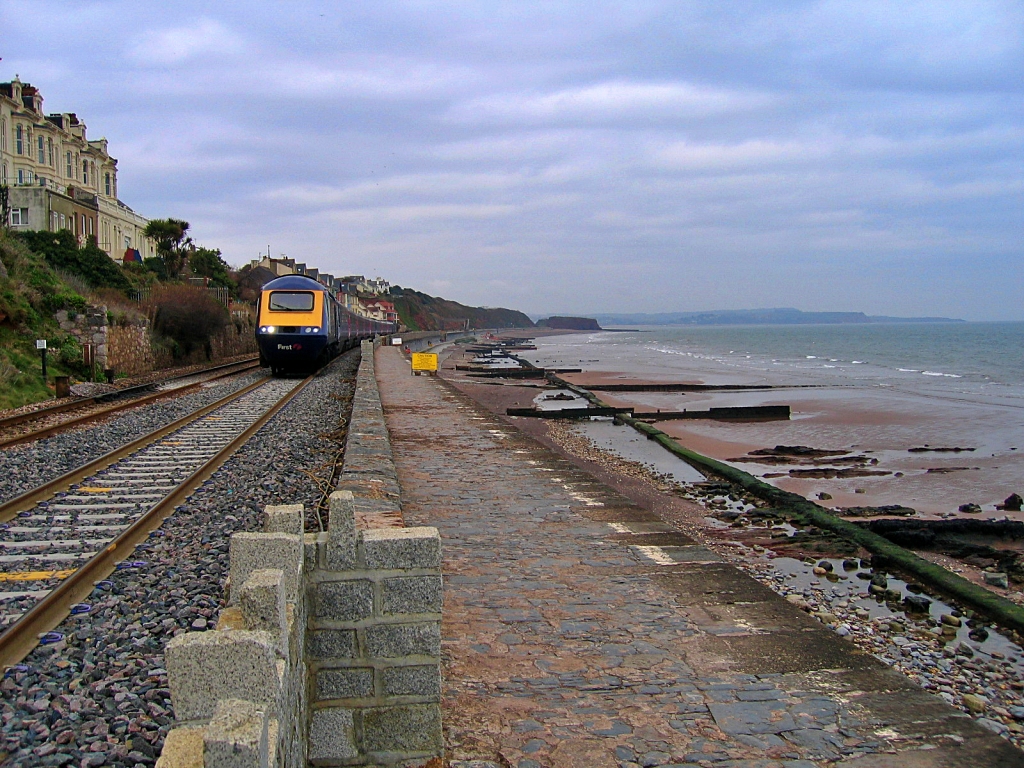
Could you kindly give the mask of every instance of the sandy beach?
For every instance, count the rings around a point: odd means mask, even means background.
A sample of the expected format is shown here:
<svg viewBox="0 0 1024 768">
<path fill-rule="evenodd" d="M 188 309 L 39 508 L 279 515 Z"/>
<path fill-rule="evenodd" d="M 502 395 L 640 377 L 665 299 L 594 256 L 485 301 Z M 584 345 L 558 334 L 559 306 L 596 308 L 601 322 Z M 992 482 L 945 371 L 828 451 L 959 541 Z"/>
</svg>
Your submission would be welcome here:
<svg viewBox="0 0 1024 768">
<path fill-rule="evenodd" d="M 539 364 L 580 365 L 583 373 L 563 375 L 564 380 L 584 387 L 614 384 L 675 383 L 686 384 L 773 385 L 773 389 L 684 392 L 594 392 L 604 403 L 646 411 L 704 410 L 727 406 L 789 405 L 793 412 L 790 421 L 728 421 L 694 420 L 658 421 L 659 428 L 697 452 L 730 463 L 787 490 L 815 499 L 832 508 L 895 505 L 911 507 L 923 516 L 961 516 L 961 505 L 976 504 L 982 516 L 1024 520 L 1023 513 L 996 509 L 1010 494 L 1024 492 L 1024 414 L 1017 404 L 858 383 L 846 384 L 822 383 L 814 375 L 744 376 L 734 370 L 718 371 L 704 361 L 681 357 L 630 356 L 617 347 L 581 343 L 577 336 L 564 341 L 550 337 L 541 342 L 537 352 L 524 355 Z M 764 462 L 749 454 L 778 446 L 800 446 L 837 453 L 834 457 L 785 461 L 779 456 Z M 614 369 L 626 359 L 634 369 Z"/>
</svg>

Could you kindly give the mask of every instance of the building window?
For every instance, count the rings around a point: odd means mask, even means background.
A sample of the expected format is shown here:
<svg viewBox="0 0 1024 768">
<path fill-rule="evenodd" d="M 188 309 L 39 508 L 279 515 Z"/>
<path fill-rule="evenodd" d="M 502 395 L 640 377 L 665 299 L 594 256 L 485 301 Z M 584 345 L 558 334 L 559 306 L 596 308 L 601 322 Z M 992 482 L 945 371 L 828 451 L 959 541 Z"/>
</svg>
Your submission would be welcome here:
<svg viewBox="0 0 1024 768">
<path fill-rule="evenodd" d="M 27 226 L 28 222 L 28 208 L 12 208 L 10 211 L 10 222 L 11 226 Z"/>
<path fill-rule="evenodd" d="M 67 226 L 67 224 L 65 214 L 61 213 L 59 216 L 60 225 L 60 229 L 64 230 Z"/>
<path fill-rule="evenodd" d="M 111 176 L 108 171 L 105 175 L 105 194 L 109 197 L 112 193 Z"/>
<path fill-rule="evenodd" d="M 41 164 L 45 164 L 45 142 L 43 136 L 38 136 L 37 138 L 38 162 Z"/>
<path fill-rule="evenodd" d="M 3 163 L 0 167 L 0 184 L 7 184 L 8 176 L 7 168 L 7 164 Z"/>
<path fill-rule="evenodd" d="M 70 179 L 73 175 L 72 158 L 72 154 L 69 150 L 66 154 L 66 177 Z"/>
<path fill-rule="evenodd" d="M 15 135 L 16 153 L 20 155 L 24 153 L 23 148 L 24 137 L 23 132 L 23 127 L 19 124 L 16 128 Z"/>
<path fill-rule="evenodd" d="M 6 151 L 8 148 L 8 126 L 6 118 L 0 121 L 0 150 Z"/>
<path fill-rule="evenodd" d="M 19 168 L 17 172 L 17 183 L 20 185 L 31 185 L 33 182 L 33 174 L 32 170 Z"/>
<path fill-rule="evenodd" d="M 88 161 L 83 159 L 82 162 L 82 174 L 83 184 L 88 184 Z"/>
<path fill-rule="evenodd" d="M 124 238 L 124 244 L 125 250 L 131 249 L 131 237 L 126 235 Z"/>
<path fill-rule="evenodd" d="M 51 168 L 55 167 L 54 160 L 54 147 L 52 138 L 48 138 L 47 140 L 48 156 L 47 154 L 48 159 L 47 166 L 48 164 Z"/>
<path fill-rule="evenodd" d="M 51 211 L 51 225 L 50 227 L 51 231 L 58 231 L 58 213 L 55 211 Z"/>
<path fill-rule="evenodd" d="M 87 234 L 91 236 L 95 234 L 94 231 L 94 221 L 92 218 L 88 218 L 87 221 L 88 228 L 87 229 Z"/>
</svg>

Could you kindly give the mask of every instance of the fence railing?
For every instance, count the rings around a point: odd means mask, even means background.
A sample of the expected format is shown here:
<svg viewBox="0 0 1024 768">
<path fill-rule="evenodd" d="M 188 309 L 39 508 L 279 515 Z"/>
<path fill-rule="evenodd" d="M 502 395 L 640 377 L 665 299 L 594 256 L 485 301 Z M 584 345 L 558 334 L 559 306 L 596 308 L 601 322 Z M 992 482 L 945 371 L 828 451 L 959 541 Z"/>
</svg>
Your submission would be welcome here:
<svg viewBox="0 0 1024 768">
<path fill-rule="evenodd" d="M 220 303 L 228 308 L 230 301 L 230 292 L 228 288 L 219 286 L 206 286 L 205 289 Z M 127 292 L 130 300 L 140 303 L 146 302 L 151 298 L 152 292 L 152 288 L 144 288 Z"/>
</svg>

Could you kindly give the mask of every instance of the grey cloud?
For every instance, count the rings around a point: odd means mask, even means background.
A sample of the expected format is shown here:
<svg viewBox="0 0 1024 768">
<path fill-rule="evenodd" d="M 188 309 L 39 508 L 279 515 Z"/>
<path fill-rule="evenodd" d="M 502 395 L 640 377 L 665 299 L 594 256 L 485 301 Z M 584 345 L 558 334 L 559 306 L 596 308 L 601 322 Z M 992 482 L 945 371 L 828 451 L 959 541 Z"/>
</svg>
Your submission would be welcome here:
<svg viewBox="0 0 1024 768">
<path fill-rule="evenodd" d="M 739 2 L 387 3 L 315 2 L 234 4 L 10 1 L 0 11 L 5 30 L 4 77 L 18 74 L 42 88 L 48 109 L 77 111 L 95 136 L 106 135 L 121 164 L 120 189 L 127 203 L 149 216 L 180 216 L 192 222 L 197 237 L 241 264 L 268 246 L 335 272 L 369 272 L 471 303 L 513 305 L 528 311 L 670 311 L 774 304 L 892 314 L 945 314 L 976 318 L 1020 318 L 1024 133 L 1022 7 L 1016 2 Z"/>
</svg>

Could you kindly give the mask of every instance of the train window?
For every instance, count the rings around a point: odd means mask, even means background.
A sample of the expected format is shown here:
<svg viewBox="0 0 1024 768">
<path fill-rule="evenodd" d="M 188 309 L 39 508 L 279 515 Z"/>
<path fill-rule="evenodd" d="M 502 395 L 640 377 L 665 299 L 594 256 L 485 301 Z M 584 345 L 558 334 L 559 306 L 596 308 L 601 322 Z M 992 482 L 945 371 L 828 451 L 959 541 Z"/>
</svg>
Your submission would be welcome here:
<svg viewBox="0 0 1024 768">
<path fill-rule="evenodd" d="M 313 309 L 314 299 L 313 293 L 309 292 L 299 292 L 271 291 L 269 301 L 269 309 L 272 311 L 309 311 Z"/>
</svg>

